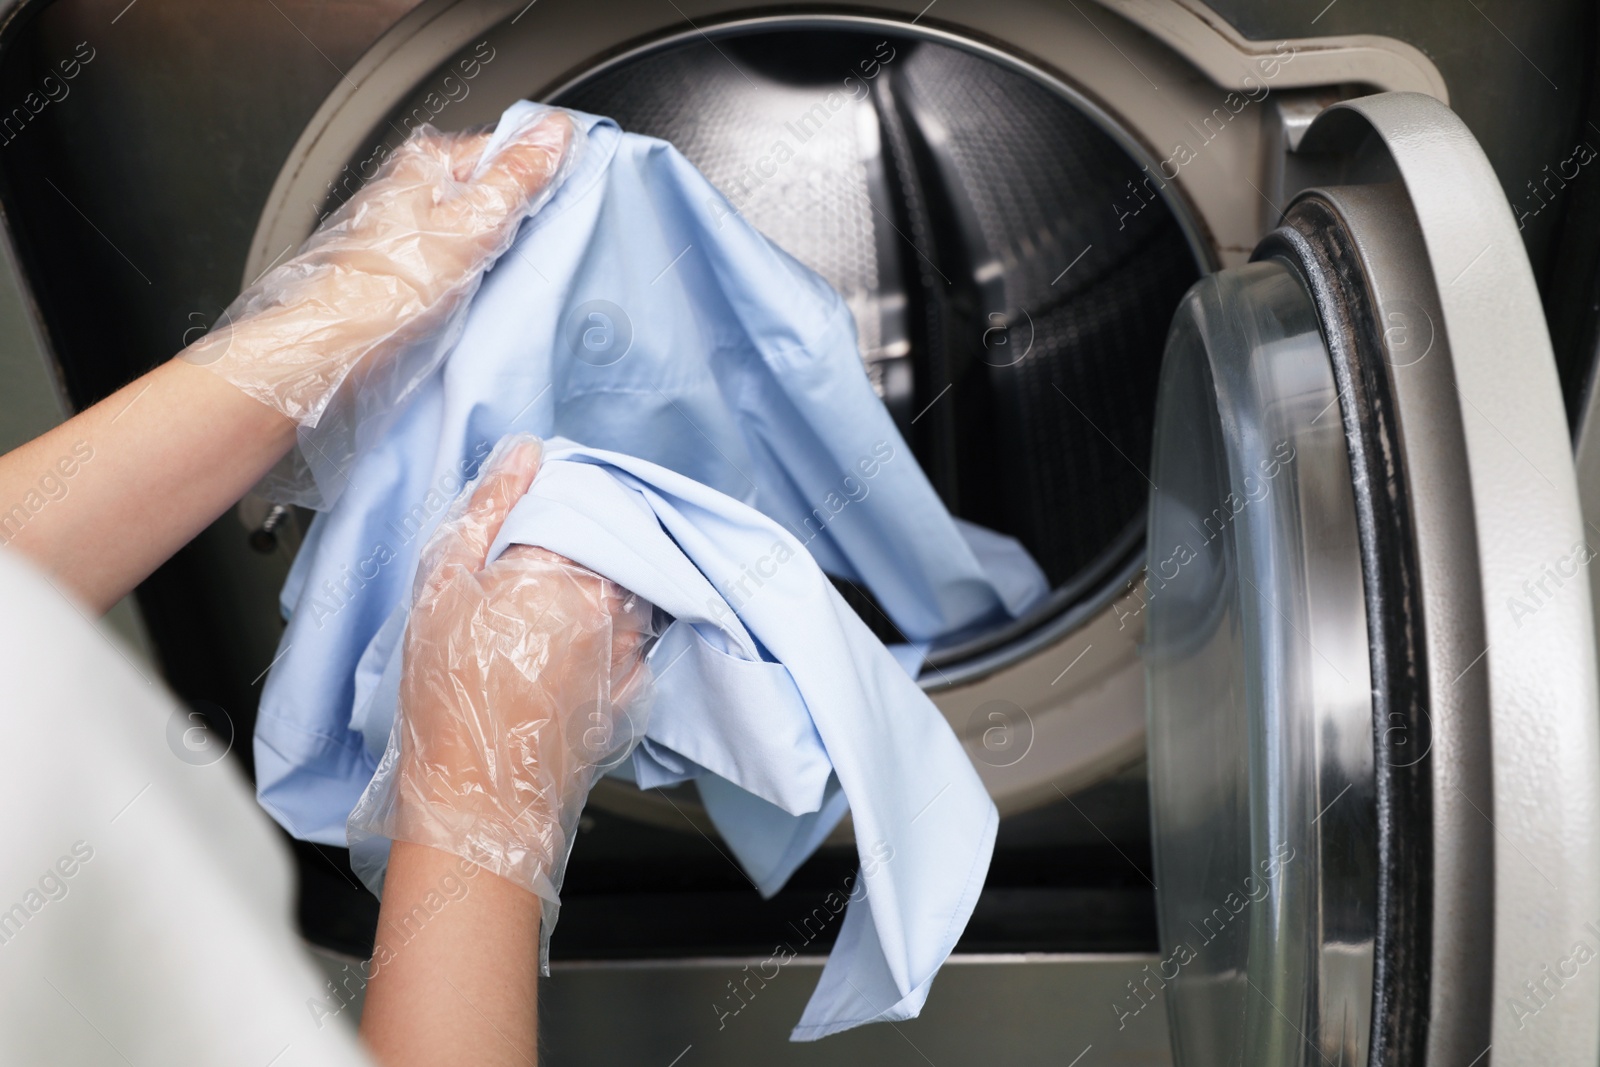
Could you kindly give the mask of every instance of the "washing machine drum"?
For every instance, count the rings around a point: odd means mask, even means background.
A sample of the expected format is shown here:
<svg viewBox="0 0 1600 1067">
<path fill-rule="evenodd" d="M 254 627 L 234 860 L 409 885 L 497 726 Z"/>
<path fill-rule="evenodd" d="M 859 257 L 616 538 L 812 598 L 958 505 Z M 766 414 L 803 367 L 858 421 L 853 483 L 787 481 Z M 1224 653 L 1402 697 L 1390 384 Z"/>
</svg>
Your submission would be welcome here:
<svg viewBox="0 0 1600 1067">
<path fill-rule="evenodd" d="M 788 29 L 669 46 L 605 66 L 562 90 L 553 102 L 615 118 L 624 129 L 676 144 L 755 226 L 834 285 L 853 310 L 869 378 L 952 512 L 1021 540 L 1046 572 L 1055 594 L 1021 623 L 936 652 L 935 665 L 951 665 L 1001 645 L 1110 585 L 1136 551 L 1142 532 L 1156 379 L 1168 315 L 1199 270 L 1184 233 L 1165 205 L 1129 197 L 1145 176 L 1128 152 L 1072 102 L 1033 78 L 967 50 L 880 33 Z M 846 596 L 883 638 L 897 637 L 861 589 L 846 589 Z"/>
</svg>

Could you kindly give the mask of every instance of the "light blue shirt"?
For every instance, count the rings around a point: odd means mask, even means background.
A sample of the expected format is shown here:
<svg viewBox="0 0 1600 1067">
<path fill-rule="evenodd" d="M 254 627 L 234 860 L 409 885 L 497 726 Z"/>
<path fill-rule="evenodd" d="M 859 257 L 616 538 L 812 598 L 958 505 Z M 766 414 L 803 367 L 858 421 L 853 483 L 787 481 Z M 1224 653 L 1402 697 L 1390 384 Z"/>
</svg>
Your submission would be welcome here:
<svg viewBox="0 0 1600 1067">
<path fill-rule="evenodd" d="M 837 946 L 795 1037 L 813 1038 L 869 1020 L 913 1016 L 970 913 L 985 874 L 997 817 L 952 731 L 900 665 L 834 592 L 823 571 L 863 584 L 907 638 L 924 643 L 1022 612 L 1047 589 L 1043 575 L 1016 542 L 951 518 L 865 379 L 848 310 L 827 284 L 765 240 L 670 146 L 580 114 L 588 142 L 575 171 L 484 281 L 448 361 L 342 473 L 337 502 L 314 523 L 281 595 L 288 626 L 260 706 L 255 743 L 259 798 L 287 829 L 304 839 L 344 845 L 346 819 L 381 757 L 394 713 L 404 616 L 420 547 L 493 444 L 511 430 L 564 438 L 501 537 L 562 552 L 653 601 L 676 619 L 651 654 L 658 692 L 645 737 L 628 766 L 642 787 L 695 779 L 710 815 L 759 889 L 774 893 L 845 813 L 852 812 L 868 896 L 848 908 Z"/>
</svg>

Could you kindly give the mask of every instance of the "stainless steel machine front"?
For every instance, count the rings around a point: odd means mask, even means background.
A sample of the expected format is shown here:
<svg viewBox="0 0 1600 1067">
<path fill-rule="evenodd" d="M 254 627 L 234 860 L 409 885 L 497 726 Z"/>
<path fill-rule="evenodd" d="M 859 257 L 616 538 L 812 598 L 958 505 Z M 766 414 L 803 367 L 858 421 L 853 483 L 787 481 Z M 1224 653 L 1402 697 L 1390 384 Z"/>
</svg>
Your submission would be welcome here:
<svg viewBox="0 0 1600 1067">
<path fill-rule="evenodd" d="M 847 834 L 827 844 L 776 899 L 762 903 L 721 853 L 692 791 L 651 796 L 612 782 L 597 792 L 579 833 L 543 1016 L 548 1053 L 567 1063 L 806 1063 L 1555 1064 L 1600 1058 L 1594 974 L 1532 1004 L 1527 990 L 1600 912 L 1600 761 L 1591 603 L 1581 582 L 1537 585 L 1586 536 L 1567 426 L 1584 412 L 1598 326 L 1600 181 L 1578 162 L 1592 137 L 1595 15 L 1573 0 L 1540 10 L 1347 0 L 1303 11 L 1246 0 L 954 0 L 772 6 L 727 0 L 397 0 L 216 6 L 195 0 L 23 0 L 0 15 L 0 100 L 23 100 L 65 56 L 79 64 L 68 94 L 0 129 L 0 436 L 13 445 L 179 350 L 363 180 L 363 162 L 423 121 L 449 130 L 491 121 L 516 98 L 554 99 L 675 142 L 749 218 L 840 289 L 856 315 L 865 371 L 952 511 L 1020 538 L 1049 573 L 1053 595 L 1033 616 L 937 649 L 921 681 L 964 743 L 1003 815 L 994 864 L 973 920 L 919 1019 L 794 1046 L 784 1040 L 835 932 L 828 931 L 730 1017 L 727 990 L 853 869 Z M 245 739 L 282 628 L 275 599 L 306 520 L 246 501 L 155 574 L 115 616 L 183 698 Z M 298 843 L 301 928 L 332 974 L 370 950 L 376 910 L 339 851 Z M 1589 512 L 1600 516 L 1600 435 L 1588 429 Z M 891 638 L 864 591 L 846 588 L 853 606 Z"/>
</svg>

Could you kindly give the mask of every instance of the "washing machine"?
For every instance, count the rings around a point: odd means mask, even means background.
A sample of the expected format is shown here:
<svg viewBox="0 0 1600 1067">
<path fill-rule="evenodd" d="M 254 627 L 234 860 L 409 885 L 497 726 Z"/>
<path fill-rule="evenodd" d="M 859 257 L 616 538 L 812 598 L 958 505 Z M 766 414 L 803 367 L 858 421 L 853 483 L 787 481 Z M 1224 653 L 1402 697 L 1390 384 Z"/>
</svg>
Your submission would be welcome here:
<svg viewBox="0 0 1600 1067">
<path fill-rule="evenodd" d="M 237 290 L 287 255 L 418 125 L 463 129 L 526 97 L 595 112 L 676 144 L 746 218 L 839 289 L 855 315 L 866 374 L 952 512 L 1020 539 L 1051 579 L 1051 595 L 1025 617 L 932 650 L 919 680 L 964 743 L 1003 817 L 981 901 L 920 1018 L 796 1046 L 785 1041 L 837 931 L 808 922 L 855 865 L 847 823 L 773 900 L 761 901 L 723 851 L 691 788 L 647 792 L 602 780 L 579 828 L 543 1008 L 545 1054 L 558 1063 L 787 1063 L 1568 1064 L 1600 1059 L 1600 761 L 1590 563 L 1600 542 L 1600 459 L 1593 398 L 1600 213 L 1594 14 L 1584 5 L 1313 3 L 1294 10 L 1249 0 L 920 0 L 852 5 L 705 0 L 268 0 L 222 6 L 191 0 L 25 0 L 6 7 L 1 43 L 0 190 L 6 233 L 0 283 L 0 428 L 9 446 L 97 399 L 205 332 Z M 235 748 L 225 766 L 248 772 L 253 707 L 282 630 L 275 596 L 311 515 L 248 498 L 147 581 L 112 620 Z M 372 946 L 377 911 L 338 850 L 295 841 L 301 930 L 337 983 Z M 883 639 L 898 637 L 865 590 L 840 586 Z M 751 983 L 780 944 L 795 960 Z"/>
</svg>

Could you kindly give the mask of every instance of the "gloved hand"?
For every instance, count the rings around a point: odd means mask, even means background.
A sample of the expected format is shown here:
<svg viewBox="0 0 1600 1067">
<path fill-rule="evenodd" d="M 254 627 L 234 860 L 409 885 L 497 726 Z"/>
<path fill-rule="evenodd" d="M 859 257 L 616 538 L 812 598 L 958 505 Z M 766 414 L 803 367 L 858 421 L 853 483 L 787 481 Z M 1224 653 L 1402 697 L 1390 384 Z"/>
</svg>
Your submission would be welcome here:
<svg viewBox="0 0 1600 1067">
<path fill-rule="evenodd" d="M 306 458 L 319 477 L 356 453 L 355 435 L 402 403 L 452 345 L 464 311 L 487 269 L 509 248 L 521 223 L 551 196 L 575 160 L 581 134 L 565 112 L 537 112 L 492 155 L 484 157 L 489 130 L 447 135 L 427 126 L 418 129 L 352 198 L 331 214 L 291 259 L 271 269 L 235 299 L 214 329 L 184 351 L 182 359 L 210 368 L 254 398 L 299 423 L 304 432 L 325 422 Z M 325 507 L 331 494 L 310 491 L 303 464 L 279 471 L 277 499 Z"/>
<path fill-rule="evenodd" d="M 481 475 L 423 550 L 406 632 L 399 712 L 384 758 L 350 819 L 351 840 L 375 834 L 453 853 L 527 888 L 542 899 L 541 968 L 559 908 L 559 891 L 579 814 L 596 777 L 623 758 L 643 732 L 651 681 L 643 656 L 653 636 L 652 605 L 564 557 L 530 546 L 513 546 L 491 563 L 485 557 L 512 506 L 525 494 L 540 466 L 540 440 L 523 433 L 506 437 L 486 461 Z"/>
</svg>

